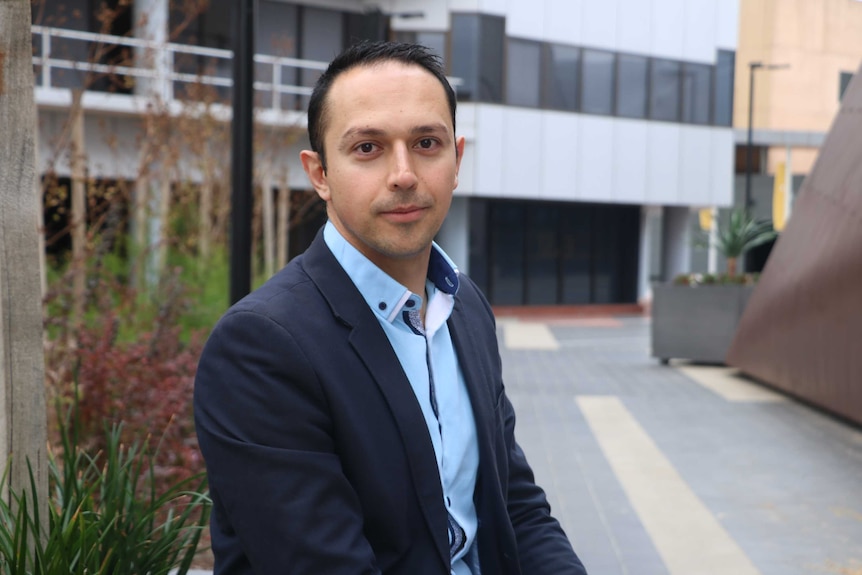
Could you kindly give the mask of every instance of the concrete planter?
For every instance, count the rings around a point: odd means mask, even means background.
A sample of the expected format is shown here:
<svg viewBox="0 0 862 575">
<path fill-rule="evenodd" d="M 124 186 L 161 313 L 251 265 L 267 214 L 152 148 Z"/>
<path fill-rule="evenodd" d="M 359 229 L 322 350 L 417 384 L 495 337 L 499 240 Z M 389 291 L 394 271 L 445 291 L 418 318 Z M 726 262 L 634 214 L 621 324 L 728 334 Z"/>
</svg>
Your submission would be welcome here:
<svg viewBox="0 0 862 575">
<path fill-rule="evenodd" d="M 652 316 L 652 355 L 665 363 L 672 358 L 692 360 L 697 362 L 723 364 L 732 341 L 739 321 L 754 287 L 749 285 L 712 285 L 693 287 L 685 285 L 662 284 L 655 286 L 653 293 Z"/>
</svg>

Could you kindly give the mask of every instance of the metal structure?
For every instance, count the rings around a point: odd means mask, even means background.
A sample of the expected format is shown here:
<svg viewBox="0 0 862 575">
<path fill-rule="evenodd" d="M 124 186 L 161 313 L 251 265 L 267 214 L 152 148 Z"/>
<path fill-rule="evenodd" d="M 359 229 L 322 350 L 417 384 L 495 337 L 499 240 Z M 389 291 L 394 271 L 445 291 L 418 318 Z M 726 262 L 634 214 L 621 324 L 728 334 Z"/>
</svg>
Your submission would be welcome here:
<svg viewBox="0 0 862 575">
<path fill-rule="evenodd" d="M 845 93 L 842 107 L 833 124 L 812 171 L 806 179 L 794 205 L 793 215 L 775 246 L 743 316 L 727 358 L 728 363 L 764 382 L 847 419 L 862 423 L 862 261 L 862 102 L 862 72 L 861 68 Z"/>
</svg>

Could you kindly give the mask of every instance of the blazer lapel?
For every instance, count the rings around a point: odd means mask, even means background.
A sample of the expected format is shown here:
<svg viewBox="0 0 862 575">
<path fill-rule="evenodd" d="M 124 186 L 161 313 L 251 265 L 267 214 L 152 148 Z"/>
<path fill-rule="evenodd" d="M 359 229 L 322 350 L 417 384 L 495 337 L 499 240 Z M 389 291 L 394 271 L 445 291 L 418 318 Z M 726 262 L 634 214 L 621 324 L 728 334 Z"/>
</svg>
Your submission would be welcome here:
<svg viewBox="0 0 862 575">
<path fill-rule="evenodd" d="M 328 303 L 337 319 L 352 328 L 349 342 L 371 374 L 387 403 L 401 435 L 414 484 L 425 519 L 432 534 L 441 559 L 448 568 L 449 562 L 447 519 L 436 458 L 422 411 L 398 359 L 376 317 L 328 248 L 320 232 L 303 257 L 304 268 Z"/>
</svg>

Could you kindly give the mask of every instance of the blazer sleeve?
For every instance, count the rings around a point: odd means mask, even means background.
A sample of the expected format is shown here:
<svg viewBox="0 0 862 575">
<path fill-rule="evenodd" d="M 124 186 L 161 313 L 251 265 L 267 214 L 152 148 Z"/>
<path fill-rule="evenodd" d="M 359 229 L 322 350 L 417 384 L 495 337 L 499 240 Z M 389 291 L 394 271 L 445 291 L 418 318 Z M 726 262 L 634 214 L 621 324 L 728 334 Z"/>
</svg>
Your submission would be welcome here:
<svg viewBox="0 0 862 575">
<path fill-rule="evenodd" d="M 214 504 L 212 529 L 213 549 L 225 559 L 215 570 L 218 575 L 283 573 L 380 574 L 371 546 L 363 535 L 363 519 L 358 497 L 344 475 L 332 440 L 332 424 L 325 395 L 312 365 L 289 331 L 264 314 L 246 310 L 230 312 L 219 322 L 206 345 L 197 372 L 194 396 L 196 429 L 206 464 Z"/>
</svg>

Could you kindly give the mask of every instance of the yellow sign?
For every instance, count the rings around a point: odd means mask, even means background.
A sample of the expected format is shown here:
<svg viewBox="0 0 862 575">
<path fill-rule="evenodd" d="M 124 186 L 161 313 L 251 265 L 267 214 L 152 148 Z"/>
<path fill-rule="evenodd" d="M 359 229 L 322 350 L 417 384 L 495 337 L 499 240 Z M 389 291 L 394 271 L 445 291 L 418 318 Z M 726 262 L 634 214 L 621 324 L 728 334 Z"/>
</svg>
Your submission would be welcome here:
<svg viewBox="0 0 862 575">
<path fill-rule="evenodd" d="M 699 210 L 699 220 L 700 226 L 703 231 L 710 231 L 714 225 L 713 218 L 713 212 L 712 208 L 704 208 Z"/>
<path fill-rule="evenodd" d="M 783 161 L 776 166 L 774 182 L 772 205 L 772 212 L 773 226 L 776 231 L 782 231 L 786 223 L 787 216 L 786 211 L 786 166 Z"/>
</svg>

